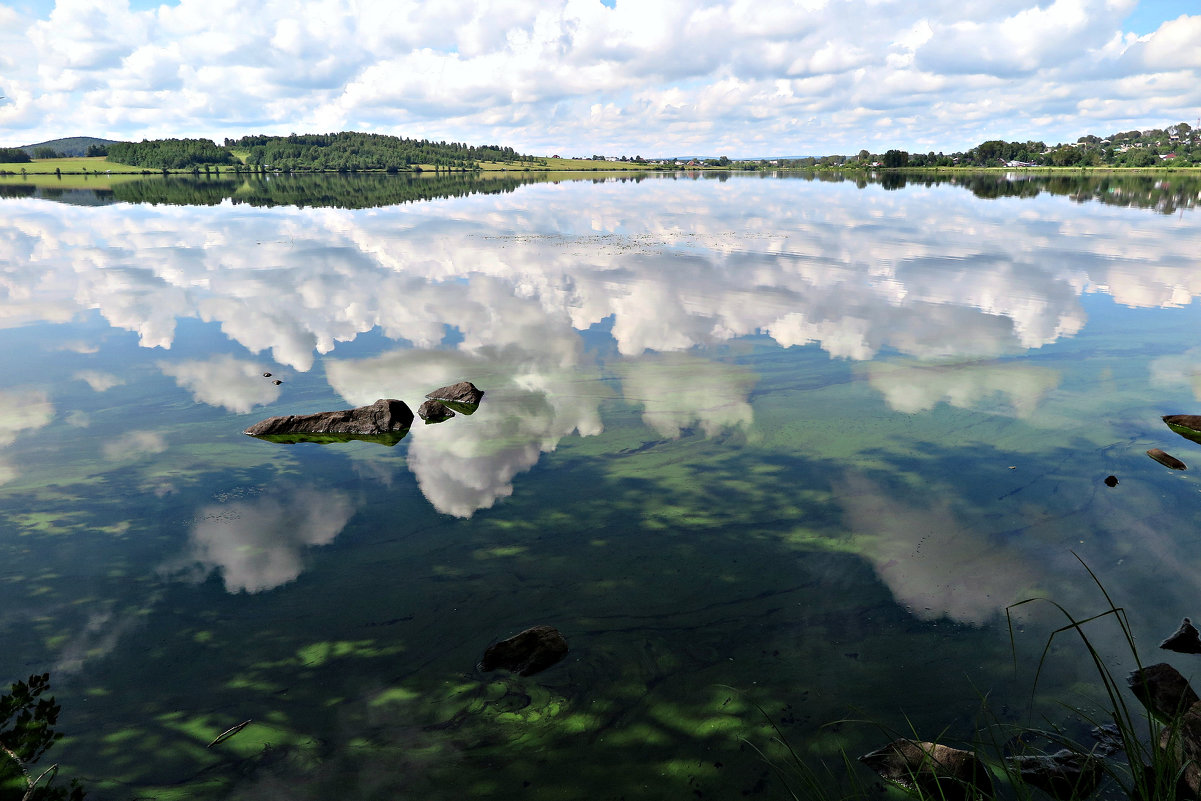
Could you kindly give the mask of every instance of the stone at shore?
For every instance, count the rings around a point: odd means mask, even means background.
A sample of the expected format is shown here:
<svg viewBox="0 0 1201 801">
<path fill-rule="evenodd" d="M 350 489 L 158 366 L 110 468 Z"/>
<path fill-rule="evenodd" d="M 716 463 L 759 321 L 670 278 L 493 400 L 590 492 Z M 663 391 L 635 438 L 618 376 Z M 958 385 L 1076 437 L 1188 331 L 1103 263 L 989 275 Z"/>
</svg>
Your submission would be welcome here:
<svg viewBox="0 0 1201 801">
<path fill-rule="evenodd" d="M 1177 470 L 1186 470 L 1187 467 L 1185 463 L 1160 449 L 1157 448 L 1146 451 L 1147 455 L 1164 466 Z"/>
<path fill-rule="evenodd" d="M 1188 617 L 1185 617 L 1177 631 L 1160 643 L 1160 648 L 1180 653 L 1201 654 L 1201 635 Z"/>
<path fill-rule="evenodd" d="M 540 625 L 521 632 L 513 637 L 496 643 L 488 648 L 478 665 L 479 670 L 486 672 L 498 669 L 505 669 L 523 676 L 529 676 L 545 670 L 563 659 L 568 651 L 567 642 L 560 632 L 552 626 Z"/>
<path fill-rule="evenodd" d="M 1201 797 L 1201 739 L 1201 702 L 1192 706 L 1172 725 L 1163 729 L 1160 736 L 1158 747 L 1172 755 L 1174 772 L 1178 772 L 1177 798 L 1189 798 L 1196 799 Z"/>
<path fill-rule="evenodd" d="M 1184 677 L 1173 667 L 1166 663 L 1159 663 L 1131 672 L 1127 678 L 1128 685 L 1133 693 L 1149 712 L 1167 723 L 1180 717 L 1183 713 L 1201 700 Z"/>
<path fill-rule="evenodd" d="M 406 431 L 411 427 L 414 417 L 413 413 L 403 401 L 392 399 L 381 399 L 370 405 L 346 410 L 322 412 L 306 415 L 287 415 L 268 418 L 248 428 L 244 433 L 253 436 L 272 436 L 298 434 L 341 434 L 365 436 L 381 435 Z"/>
<path fill-rule="evenodd" d="M 1084 798 L 1092 794 L 1098 789 L 1104 774 L 1101 761 L 1089 754 L 1064 749 L 1050 755 L 1025 755 L 1012 757 L 1009 761 L 1018 771 L 1025 783 L 1044 791 L 1053 797 L 1065 801 Z"/>
<path fill-rule="evenodd" d="M 418 416 L 427 423 L 435 423 L 442 422 L 455 416 L 455 412 L 450 409 L 440 401 L 436 400 L 427 400 L 421 404 L 417 412 Z"/>
<path fill-rule="evenodd" d="M 974 753 L 931 742 L 923 742 L 902 738 L 892 742 L 880 749 L 859 757 L 860 761 L 872 768 L 882 777 L 926 798 L 942 799 L 942 801 L 963 801 L 967 799 L 992 797 L 992 785 L 988 769 Z"/>
<path fill-rule="evenodd" d="M 471 382 L 463 381 L 448 386 L 442 387 L 427 394 L 426 398 L 440 401 L 477 406 L 485 393 L 475 387 Z"/>
</svg>

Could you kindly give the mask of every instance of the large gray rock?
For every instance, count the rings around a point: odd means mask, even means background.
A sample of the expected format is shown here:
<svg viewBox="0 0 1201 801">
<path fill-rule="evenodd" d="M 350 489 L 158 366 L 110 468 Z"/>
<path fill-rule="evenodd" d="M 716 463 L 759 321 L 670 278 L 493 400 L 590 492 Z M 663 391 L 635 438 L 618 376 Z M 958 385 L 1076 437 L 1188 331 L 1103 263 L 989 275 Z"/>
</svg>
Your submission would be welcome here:
<svg viewBox="0 0 1201 801">
<path fill-rule="evenodd" d="M 471 382 L 464 381 L 440 388 L 426 395 L 427 398 L 444 402 L 449 402 L 474 406 L 478 405 L 483 396 L 484 392 L 475 387 Z"/>
<path fill-rule="evenodd" d="M 381 399 L 368 406 L 344 410 L 323 412 L 307 415 L 287 415 L 268 418 L 246 429 L 245 433 L 252 436 L 272 436 L 296 434 L 340 434 L 370 436 L 402 432 L 410 428 L 414 418 L 413 413 L 403 401 L 392 399 Z"/>
<path fill-rule="evenodd" d="M 486 672 L 498 669 L 505 669 L 523 676 L 528 676 L 542 671 L 563 659 L 568 651 L 567 641 L 558 630 L 547 624 L 530 628 L 508 639 L 496 643 L 488 648 L 478 665 L 479 670 Z"/>
<path fill-rule="evenodd" d="M 1184 677 L 1173 667 L 1166 663 L 1159 663 L 1131 672 L 1127 678 L 1128 685 L 1133 693 L 1149 712 L 1164 721 L 1170 722 L 1179 718 L 1183 713 L 1201 700 Z"/>
<path fill-rule="evenodd" d="M 924 742 L 900 738 L 882 748 L 860 757 L 860 761 L 872 768 L 883 778 L 900 785 L 922 797 L 952 801 L 992 797 L 993 789 L 989 771 L 984 764 L 974 753 L 931 742 Z"/>
</svg>

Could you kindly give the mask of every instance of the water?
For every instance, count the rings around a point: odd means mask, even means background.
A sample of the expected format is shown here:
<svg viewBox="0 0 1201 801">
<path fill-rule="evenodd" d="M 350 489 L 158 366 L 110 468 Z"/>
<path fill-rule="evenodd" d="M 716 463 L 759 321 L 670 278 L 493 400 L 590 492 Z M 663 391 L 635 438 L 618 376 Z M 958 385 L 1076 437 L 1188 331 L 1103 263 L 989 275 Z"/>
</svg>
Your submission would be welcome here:
<svg viewBox="0 0 1201 801">
<path fill-rule="evenodd" d="M 1144 456 L 1154 446 L 1194 463 L 1197 451 L 1157 418 L 1201 407 L 1201 349 L 1195 345 L 1201 272 L 1195 179 L 816 180 L 811 176 L 552 180 L 518 175 L 483 182 L 344 176 L 227 182 L 145 181 L 96 190 L 0 186 L 0 684 L 49 670 L 65 737 L 48 756 L 98 798 L 590 798 L 786 796 L 785 786 L 756 748 L 781 762 L 768 719 L 798 752 L 834 763 L 916 729 L 923 737 L 970 738 L 986 694 L 988 715 L 1006 724 L 1088 728 L 1059 701 L 1096 713 L 1095 674 L 1078 644 L 1057 635 L 1036 692 L 1032 674 L 1057 616 L 1022 606 L 1015 617 L 1016 667 L 1005 610 L 1025 597 L 1049 597 L 1083 616 L 1106 608 L 1077 555 L 1128 609 L 1146 661 L 1184 615 L 1199 616 L 1196 540 L 1201 484 Z M 271 415 L 346 408 L 393 396 L 415 408 L 431 389 L 466 378 L 488 392 L 477 414 L 413 428 L 400 444 L 277 445 L 243 436 L 246 426 Z M 558 626 L 571 646 L 565 662 L 527 679 L 475 669 L 487 645 L 538 623 Z M 1104 621 L 1093 634 L 1119 674 L 1131 660 Z M 205 745 L 245 719 L 253 722 L 223 744 Z"/>
</svg>

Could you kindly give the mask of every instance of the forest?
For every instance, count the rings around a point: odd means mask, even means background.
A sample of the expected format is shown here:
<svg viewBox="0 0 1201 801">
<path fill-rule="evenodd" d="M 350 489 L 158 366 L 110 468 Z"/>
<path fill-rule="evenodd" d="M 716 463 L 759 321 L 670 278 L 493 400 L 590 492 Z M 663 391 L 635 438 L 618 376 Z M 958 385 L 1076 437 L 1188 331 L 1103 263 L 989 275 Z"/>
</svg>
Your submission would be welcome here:
<svg viewBox="0 0 1201 801">
<path fill-rule="evenodd" d="M 451 170 L 477 169 L 482 161 L 508 163 L 544 163 L 544 159 L 520 155 L 512 148 L 495 145 L 471 146 L 464 143 L 409 139 L 381 134 L 344 132 L 327 134 L 294 134 L 287 136 L 250 135 L 235 139 L 226 138 L 222 146 L 206 139 L 168 139 L 110 144 L 107 158 L 113 162 L 157 170 L 197 170 L 232 165 L 236 171 L 248 170 L 346 172 L 369 171 L 419 171 L 423 167 Z"/>
</svg>

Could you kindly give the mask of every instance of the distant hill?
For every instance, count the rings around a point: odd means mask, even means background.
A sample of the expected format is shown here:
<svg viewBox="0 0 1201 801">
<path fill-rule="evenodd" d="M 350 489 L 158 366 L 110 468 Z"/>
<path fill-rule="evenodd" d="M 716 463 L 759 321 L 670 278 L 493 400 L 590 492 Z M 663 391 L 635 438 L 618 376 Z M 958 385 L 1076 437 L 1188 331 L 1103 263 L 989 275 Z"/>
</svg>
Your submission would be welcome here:
<svg viewBox="0 0 1201 801">
<path fill-rule="evenodd" d="M 67 137 L 39 143 L 20 146 L 20 149 L 25 151 L 32 156 L 36 148 L 51 148 L 69 157 L 80 157 L 85 155 L 89 146 L 107 146 L 115 143 L 119 140 L 111 140 L 93 137 Z"/>
</svg>

